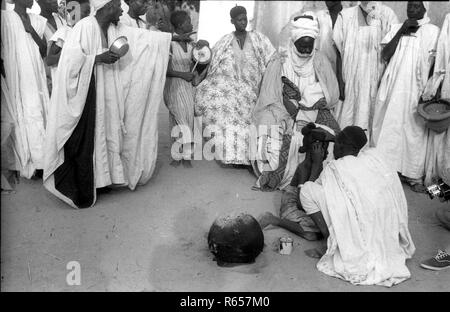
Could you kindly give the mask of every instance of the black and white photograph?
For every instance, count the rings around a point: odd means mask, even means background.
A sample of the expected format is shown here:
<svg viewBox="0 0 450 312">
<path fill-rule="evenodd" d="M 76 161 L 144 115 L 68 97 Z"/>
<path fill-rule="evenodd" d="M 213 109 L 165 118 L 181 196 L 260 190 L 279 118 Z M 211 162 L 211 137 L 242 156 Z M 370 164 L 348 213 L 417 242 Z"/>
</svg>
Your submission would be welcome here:
<svg viewBox="0 0 450 312">
<path fill-rule="evenodd" d="M 231 311 L 235 308 L 278 311 L 275 293 L 322 292 L 450 292 L 450 1 L 381 1 L 87 0 L 2 0 L 1 21 L 1 292 L 126 292 L 179 294 L 166 302 L 166 311 Z M 298 297 L 287 297 L 292 304 L 299 305 Z"/>
</svg>

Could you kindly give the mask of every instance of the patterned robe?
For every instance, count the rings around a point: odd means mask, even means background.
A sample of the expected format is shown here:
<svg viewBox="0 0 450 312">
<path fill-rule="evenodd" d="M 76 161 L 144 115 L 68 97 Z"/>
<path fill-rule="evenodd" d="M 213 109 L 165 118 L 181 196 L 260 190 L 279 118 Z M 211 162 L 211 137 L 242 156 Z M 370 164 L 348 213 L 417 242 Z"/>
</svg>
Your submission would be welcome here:
<svg viewBox="0 0 450 312">
<path fill-rule="evenodd" d="M 249 165 L 249 130 L 251 123 L 251 114 L 256 102 L 259 92 L 260 84 L 267 65 L 275 50 L 268 38 L 262 34 L 254 31 L 248 31 L 243 50 L 240 48 L 233 33 L 226 35 L 216 43 L 213 49 L 213 55 L 208 74 L 206 78 L 198 87 L 196 93 L 196 104 L 195 108 L 196 114 L 202 116 L 203 127 L 216 127 L 215 138 L 223 137 L 223 155 L 216 155 L 224 164 L 240 164 Z"/>
</svg>

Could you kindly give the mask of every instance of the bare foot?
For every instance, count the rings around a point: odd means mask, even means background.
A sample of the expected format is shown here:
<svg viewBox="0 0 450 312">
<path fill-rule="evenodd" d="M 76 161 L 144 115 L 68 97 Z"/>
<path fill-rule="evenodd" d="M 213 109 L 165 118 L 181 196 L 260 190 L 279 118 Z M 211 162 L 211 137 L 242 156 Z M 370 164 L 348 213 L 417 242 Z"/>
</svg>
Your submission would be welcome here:
<svg viewBox="0 0 450 312">
<path fill-rule="evenodd" d="M 322 245 L 318 247 L 313 249 L 306 250 L 305 253 L 307 255 L 310 257 L 315 258 L 320 258 L 325 254 L 327 250 L 327 246 L 326 245 Z"/>
<path fill-rule="evenodd" d="M 184 159 L 183 158 L 182 163 L 185 168 L 193 168 L 193 167 L 190 160 L 186 160 Z"/>
<path fill-rule="evenodd" d="M 270 212 L 266 212 L 258 218 L 258 221 L 262 229 L 270 225 L 275 225 L 278 220 L 278 218 L 271 213 Z"/>
<path fill-rule="evenodd" d="M 181 161 L 173 160 L 170 164 L 170 166 L 174 167 L 178 167 L 181 163 Z"/>
</svg>

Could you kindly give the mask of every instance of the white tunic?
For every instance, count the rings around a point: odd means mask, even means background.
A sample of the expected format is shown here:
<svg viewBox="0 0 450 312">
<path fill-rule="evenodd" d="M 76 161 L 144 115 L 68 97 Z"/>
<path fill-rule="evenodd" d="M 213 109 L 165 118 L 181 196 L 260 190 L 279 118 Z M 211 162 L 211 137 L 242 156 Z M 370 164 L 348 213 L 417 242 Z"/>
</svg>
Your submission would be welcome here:
<svg viewBox="0 0 450 312">
<path fill-rule="evenodd" d="M 19 16 L 15 11 L 1 11 L 1 29 L 2 47 L 1 52 L 6 74 L 5 85 L 9 93 L 11 114 L 15 117 L 13 133 L 15 138 L 14 151 L 16 161 L 19 165 L 21 175 L 27 178 L 31 178 L 35 170 L 43 168 L 43 148 L 45 132 L 47 111 L 49 103 L 49 97 L 43 59 L 40 54 L 38 46 L 32 38 L 30 34 L 26 32 Z M 42 39 L 47 20 L 41 16 L 29 13 L 31 25 Z"/>
<path fill-rule="evenodd" d="M 421 179 L 424 174 L 427 138 L 424 119 L 418 115 L 417 108 L 420 97 L 423 93 L 428 78 L 428 74 L 434 60 L 430 52 L 436 48 L 439 30 L 437 26 L 430 24 L 423 24 L 416 33 L 408 36 L 402 36 L 395 52 L 391 58 L 379 87 L 373 125 L 373 137 L 372 144 L 377 146 L 386 156 L 393 169 L 412 179 Z M 389 43 L 403 24 L 396 24 L 383 40 L 383 43 Z"/>
<path fill-rule="evenodd" d="M 398 22 L 396 15 L 391 9 L 381 4 L 379 4 L 376 12 L 367 17 L 367 25 L 362 15 L 360 6 L 353 7 L 342 10 L 337 19 L 333 32 L 333 38 L 337 48 L 341 54 L 342 62 L 342 73 L 345 84 L 345 98 L 344 102 L 337 105 L 335 112 L 336 119 L 343 130 L 346 126 L 355 125 L 370 130 L 370 123 L 372 116 L 372 112 L 376 97 L 379 83 L 384 71 L 384 63 L 381 57 L 381 50 L 380 43 L 385 34 L 390 30 L 391 25 Z"/>
</svg>

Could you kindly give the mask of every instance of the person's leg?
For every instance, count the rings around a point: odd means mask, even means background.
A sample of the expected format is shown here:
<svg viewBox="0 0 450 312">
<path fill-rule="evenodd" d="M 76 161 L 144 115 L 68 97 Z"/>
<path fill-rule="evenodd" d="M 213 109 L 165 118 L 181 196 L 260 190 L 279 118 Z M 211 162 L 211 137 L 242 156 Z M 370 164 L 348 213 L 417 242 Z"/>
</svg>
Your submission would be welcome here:
<svg viewBox="0 0 450 312">
<path fill-rule="evenodd" d="M 301 225 L 296 222 L 285 219 L 282 219 L 276 216 L 269 212 L 267 212 L 261 216 L 258 221 L 263 229 L 269 225 L 280 227 L 289 231 L 307 240 L 312 241 L 320 239 L 319 233 L 304 231 Z"/>
<path fill-rule="evenodd" d="M 308 216 L 310 216 L 313 221 L 319 229 L 321 233 L 325 239 L 322 245 L 315 249 L 304 251 L 309 256 L 315 258 L 321 258 L 326 251 L 327 247 L 326 243 L 329 236 L 328 226 L 325 220 L 321 211 L 326 205 L 325 196 L 323 188 L 320 184 L 312 182 L 306 182 L 303 186 L 300 191 L 300 200 L 302 207 L 305 211 Z"/>
</svg>

